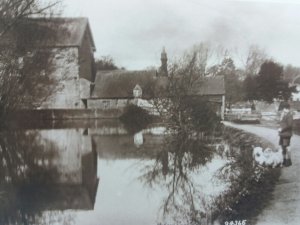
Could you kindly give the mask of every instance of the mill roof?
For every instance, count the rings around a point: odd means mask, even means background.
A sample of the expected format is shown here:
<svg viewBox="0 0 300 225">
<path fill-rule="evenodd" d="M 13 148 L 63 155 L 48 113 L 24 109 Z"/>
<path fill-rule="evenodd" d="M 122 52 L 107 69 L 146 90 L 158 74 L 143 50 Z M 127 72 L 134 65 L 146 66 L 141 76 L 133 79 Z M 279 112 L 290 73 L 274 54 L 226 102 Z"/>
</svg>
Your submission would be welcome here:
<svg viewBox="0 0 300 225">
<path fill-rule="evenodd" d="M 27 42 L 32 45 L 38 46 L 49 47 L 76 47 L 81 46 L 85 34 L 87 31 L 93 50 L 95 50 L 95 46 L 89 23 L 87 18 L 70 18 L 58 17 L 56 18 L 31 18 L 24 20 L 19 21 L 14 27 L 4 34 L 0 41 L 0 45 L 7 45 L 12 43 L 12 40 L 18 40 L 23 43 Z M 16 39 L 11 38 L 15 35 Z"/>
</svg>

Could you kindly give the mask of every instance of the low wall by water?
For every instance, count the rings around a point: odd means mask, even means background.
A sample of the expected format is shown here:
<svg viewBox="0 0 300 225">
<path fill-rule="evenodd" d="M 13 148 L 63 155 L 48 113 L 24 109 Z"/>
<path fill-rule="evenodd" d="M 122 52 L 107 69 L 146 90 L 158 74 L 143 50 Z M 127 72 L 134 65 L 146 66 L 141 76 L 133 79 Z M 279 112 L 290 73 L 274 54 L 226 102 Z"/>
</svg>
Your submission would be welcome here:
<svg viewBox="0 0 300 225">
<path fill-rule="evenodd" d="M 31 119 L 38 120 L 64 120 L 85 119 L 107 119 L 118 118 L 122 115 L 123 111 L 124 110 L 118 109 L 105 110 L 97 109 L 42 109 L 38 110 L 20 110 L 10 113 L 8 119 L 17 120 L 33 120 Z"/>
</svg>

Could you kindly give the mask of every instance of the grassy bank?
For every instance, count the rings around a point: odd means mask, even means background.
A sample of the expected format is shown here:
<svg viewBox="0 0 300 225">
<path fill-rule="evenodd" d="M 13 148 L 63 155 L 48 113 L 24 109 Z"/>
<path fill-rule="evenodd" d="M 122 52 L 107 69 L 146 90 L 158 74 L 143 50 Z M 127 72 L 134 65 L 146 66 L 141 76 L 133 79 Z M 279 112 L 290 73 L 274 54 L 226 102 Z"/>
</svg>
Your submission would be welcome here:
<svg viewBox="0 0 300 225">
<path fill-rule="evenodd" d="M 272 197 L 272 192 L 279 177 L 280 173 L 280 169 L 275 167 L 275 169 L 263 167 L 253 163 L 252 151 L 253 146 L 274 147 L 270 143 L 254 135 L 250 134 L 231 128 L 226 127 L 224 130 L 224 138 L 230 145 L 229 158 L 234 159 L 228 164 L 226 169 L 227 173 L 222 174 L 223 178 L 230 182 L 230 189 L 220 197 L 215 203 L 217 209 L 220 209 L 214 213 L 214 218 L 218 218 L 222 225 L 226 221 L 247 220 L 247 225 L 255 224 L 256 218 L 263 209 L 269 202 Z"/>
</svg>

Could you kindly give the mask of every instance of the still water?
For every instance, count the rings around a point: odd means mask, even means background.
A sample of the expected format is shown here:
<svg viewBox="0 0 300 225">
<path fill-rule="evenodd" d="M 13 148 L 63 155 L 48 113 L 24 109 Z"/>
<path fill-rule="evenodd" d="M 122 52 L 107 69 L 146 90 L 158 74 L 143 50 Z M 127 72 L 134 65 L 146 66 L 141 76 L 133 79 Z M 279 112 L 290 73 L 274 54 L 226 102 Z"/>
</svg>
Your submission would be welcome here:
<svg viewBox="0 0 300 225">
<path fill-rule="evenodd" d="M 89 224 L 114 225 L 129 224 L 133 225 L 184 224 L 204 224 L 209 220 L 210 202 L 228 188 L 229 184 L 219 179 L 214 175 L 228 162 L 217 155 L 209 155 L 201 156 L 194 152 L 184 151 L 177 152 L 172 149 L 165 150 L 165 141 L 164 128 L 155 126 L 134 134 L 129 133 L 120 122 L 112 120 L 82 122 L 75 124 L 52 124 L 51 126 L 19 127 L 1 131 L 0 137 L 1 175 L 0 198 L 0 224 Z"/>
</svg>

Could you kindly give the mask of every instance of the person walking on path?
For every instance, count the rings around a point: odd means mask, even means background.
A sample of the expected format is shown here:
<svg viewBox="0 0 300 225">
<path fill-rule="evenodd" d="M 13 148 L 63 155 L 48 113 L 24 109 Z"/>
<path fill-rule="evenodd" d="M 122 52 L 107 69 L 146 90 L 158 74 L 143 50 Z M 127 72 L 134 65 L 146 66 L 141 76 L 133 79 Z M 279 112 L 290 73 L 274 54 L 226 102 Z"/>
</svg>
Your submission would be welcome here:
<svg viewBox="0 0 300 225">
<path fill-rule="evenodd" d="M 279 145 L 282 147 L 283 157 L 284 160 L 283 163 L 284 166 L 290 166 L 292 165 L 291 158 L 290 142 L 292 135 L 293 120 L 293 116 L 291 112 L 290 111 L 290 107 L 289 103 L 285 102 L 283 102 L 281 106 L 282 108 L 282 113 L 280 117 L 280 128 L 278 129 L 279 133 Z"/>
</svg>

